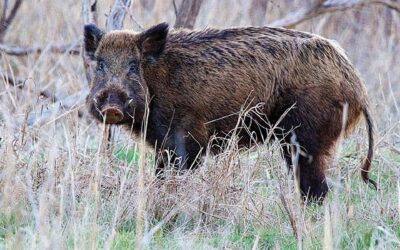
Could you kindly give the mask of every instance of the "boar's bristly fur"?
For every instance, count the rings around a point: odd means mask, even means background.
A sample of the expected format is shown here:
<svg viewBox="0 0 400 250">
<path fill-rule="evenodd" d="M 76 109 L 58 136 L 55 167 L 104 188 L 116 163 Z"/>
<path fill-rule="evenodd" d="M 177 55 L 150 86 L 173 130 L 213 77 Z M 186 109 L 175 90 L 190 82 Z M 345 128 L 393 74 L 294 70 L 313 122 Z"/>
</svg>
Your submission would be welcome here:
<svg viewBox="0 0 400 250">
<path fill-rule="evenodd" d="M 207 146 L 211 136 L 228 137 L 238 122 L 239 114 L 245 107 L 256 107 L 254 112 L 250 112 L 243 120 L 247 129 L 239 129 L 239 146 L 248 147 L 255 141 L 264 143 L 271 125 L 280 122 L 274 132 L 277 138 L 283 142 L 283 155 L 290 168 L 292 164 L 292 143 L 299 143 L 301 151 L 298 160 L 300 188 L 304 198 L 316 201 L 324 198 L 328 190 L 324 172 L 335 145 L 343 129 L 346 134 L 356 125 L 362 115 L 366 118 L 369 141 L 368 155 L 362 166 L 363 181 L 376 185 L 368 177 L 373 151 L 372 123 L 368 110 L 367 94 L 362 80 L 339 46 L 334 42 L 313 34 L 280 28 L 258 27 L 220 29 L 207 29 L 199 31 L 181 30 L 168 30 L 168 24 L 161 23 L 141 33 L 126 31 L 116 31 L 104 33 L 92 25 L 85 26 L 85 52 L 93 54 L 93 60 L 97 60 L 97 68 L 88 99 L 89 112 L 101 121 L 114 124 L 123 124 L 136 133 L 141 133 L 146 104 L 149 108 L 146 140 L 160 152 L 157 174 L 161 175 L 165 164 L 163 154 L 167 150 L 172 152 L 171 162 L 180 170 L 194 168 L 199 164 L 199 157 Z M 222 142 L 216 139 L 215 153 Z M 347 117 L 344 127 L 342 119 Z M 287 115 L 281 117 L 288 110 Z"/>
</svg>

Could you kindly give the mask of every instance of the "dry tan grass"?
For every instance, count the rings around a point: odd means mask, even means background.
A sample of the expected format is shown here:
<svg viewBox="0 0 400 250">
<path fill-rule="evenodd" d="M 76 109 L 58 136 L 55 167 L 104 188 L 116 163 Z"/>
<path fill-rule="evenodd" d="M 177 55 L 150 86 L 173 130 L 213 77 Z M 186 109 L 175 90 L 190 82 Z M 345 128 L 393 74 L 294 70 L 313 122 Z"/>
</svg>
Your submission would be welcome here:
<svg viewBox="0 0 400 250">
<path fill-rule="evenodd" d="M 170 176 L 163 185 L 156 181 L 154 175 L 154 155 L 149 147 L 141 149 L 140 138 L 132 139 L 129 134 L 116 128 L 114 143 L 109 152 L 102 151 L 101 125 L 86 118 L 79 118 L 77 109 L 40 127 L 26 127 L 23 122 L 28 111 L 37 110 L 39 116 L 49 105 L 48 100 L 39 98 L 40 91 L 47 90 L 59 97 L 69 96 L 87 85 L 80 56 L 45 54 L 22 57 L 0 56 L 0 66 L 17 76 L 27 78 L 23 90 L 0 81 L 0 248 L 77 248 L 127 248 L 134 245 L 149 248 L 277 248 L 294 248 L 359 249 L 368 247 L 382 249 L 400 247 L 400 100 L 400 72 L 398 56 L 400 52 L 400 14 L 375 6 L 325 15 L 299 25 L 298 29 L 314 32 L 336 40 L 345 48 L 350 58 L 365 78 L 377 126 L 375 156 L 372 173 L 379 184 L 378 192 L 371 191 L 359 178 L 359 165 L 367 150 L 364 126 L 358 127 L 351 137 L 341 142 L 338 152 L 328 171 L 332 191 L 323 206 L 302 206 L 295 190 L 295 184 L 280 156 L 279 144 L 260 145 L 248 150 L 238 150 L 232 142 L 226 151 L 218 157 L 207 154 L 203 166 L 193 173 L 181 176 Z M 9 44 L 29 45 L 56 42 L 79 42 L 82 36 L 82 23 L 80 15 L 80 1 L 65 0 L 43 1 L 25 1 L 5 40 Z M 205 0 L 196 24 L 196 28 L 250 25 L 249 1 Z M 131 15 L 145 28 L 160 21 L 173 22 L 175 17 L 171 2 L 158 0 L 153 7 L 145 8 L 142 1 L 133 1 Z M 304 1 L 269 1 L 266 18 L 260 24 L 266 24 L 299 7 Z M 100 1 L 99 11 L 100 23 L 104 23 L 105 16 L 112 1 Z M 122 152 L 141 152 L 132 163 L 116 152 L 122 148 Z M 124 27 L 139 30 L 138 25 L 128 15 Z M 140 224 L 140 237 L 135 236 Z M 138 180 L 142 174 L 143 186 Z M 138 204 L 142 204 L 142 210 L 138 211 Z"/>
</svg>

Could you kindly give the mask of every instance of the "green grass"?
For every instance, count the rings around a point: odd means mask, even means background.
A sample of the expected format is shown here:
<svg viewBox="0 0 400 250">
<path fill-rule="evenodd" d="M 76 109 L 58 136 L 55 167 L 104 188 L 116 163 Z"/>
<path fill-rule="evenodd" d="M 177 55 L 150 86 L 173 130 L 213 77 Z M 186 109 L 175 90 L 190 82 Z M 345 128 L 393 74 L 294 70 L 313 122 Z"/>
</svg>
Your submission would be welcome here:
<svg viewBox="0 0 400 250">
<path fill-rule="evenodd" d="M 114 150 L 113 155 L 118 159 L 121 161 L 127 162 L 129 164 L 137 164 L 139 159 L 139 154 L 136 147 L 131 147 L 117 146 Z"/>
<path fill-rule="evenodd" d="M 132 249 L 132 245 L 133 247 L 135 244 L 135 232 L 133 231 L 118 231 L 116 234 L 115 238 L 113 241 L 112 245 L 112 249 L 119 250 L 128 249 Z"/>
<path fill-rule="evenodd" d="M 251 249 L 255 243 L 258 237 L 258 244 L 259 248 L 267 249 L 278 246 L 284 249 L 296 249 L 297 245 L 297 242 L 293 235 L 288 234 L 286 235 L 273 228 L 269 229 L 265 228 L 256 228 L 243 232 L 240 227 L 236 227 L 230 232 L 224 232 L 224 235 L 212 234 L 207 234 L 199 235 L 196 237 L 192 235 L 193 238 L 197 238 L 194 244 L 196 249 L 204 249 L 204 246 L 210 246 L 218 249 L 222 244 L 228 247 L 238 249 Z M 175 239 L 175 235 L 164 230 L 161 230 L 154 235 L 153 242 L 150 247 L 151 248 L 161 249 L 166 248 L 175 248 L 179 246 L 179 242 Z M 112 249 L 130 249 L 135 241 L 135 230 L 118 230 L 112 245 Z M 190 230 L 186 234 L 191 235 Z"/>
</svg>

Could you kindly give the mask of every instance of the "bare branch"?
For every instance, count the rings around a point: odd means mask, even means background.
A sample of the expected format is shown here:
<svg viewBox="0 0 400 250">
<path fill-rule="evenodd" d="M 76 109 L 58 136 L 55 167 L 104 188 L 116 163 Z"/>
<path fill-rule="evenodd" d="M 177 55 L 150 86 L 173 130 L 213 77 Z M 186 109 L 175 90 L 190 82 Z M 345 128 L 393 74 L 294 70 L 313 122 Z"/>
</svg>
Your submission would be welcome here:
<svg viewBox="0 0 400 250">
<path fill-rule="evenodd" d="M 183 0 L 181 4 L 179 9 L 174 27 L 175 28 L 185 28 L 192 29 L 194 26 L 202 4 L 204 0 Z"/>
<path fill-rule="evenodd" d="M 125 10 L 132 22 L 136 24 L 139 28 L 140 30 L 144 30 L 143 24 L 142 26 L 132 14 L 128 7 L 125 6 Z"/>
<path fill-rule="evenodd" d="M 6 32 L 9 26 L 12 22 L 16 15 L 18 10 L 20 7 L 22 3 L 22 0 L 16 0 L 11 10 L 9 15 L 6 17 L 7 10 L 8 6 L 8 1 L 6 0 L 4 5 L 3 13 L 1 18 L 0 27 L 0 42 L 2 42 L 4 38 Z"/>
<path fill-rule="evenodd" d="M 299 10 L 290 13 L 284 17 L 269 24 L 269 26 L 276 27 L 281 27 L 292 28 L 297 25 L 303 22 L 313 18 L 327 13 L 331 13 L 341 11 L 345 11 L 349 9 L 355 8 L 359 8 L 364 7 L 368 5 L 382 5 L 394 10 L 400 12 L 400 1 L 396 0 L 319 0 Z"/>
<path fill-rule="evenodd" d="M 325 1 L 326 0 L 318 0 L 310 5 L 293 12 L 290 13 L 283 18 L 275 21 L 270 24 L 269 25 L 269 26 L 276 27 L 281 27 L 292 28 L 296 25 L 307 20 L 312 18 L 315 17 L 317 12 L 321 7 Z"/>
<path fill-rule="evenodd" d="M 130 8 L 132 1 L 130 0 L 116 0 L 113 5 L 108 16 L 106 23 L 106 27 L 107 31 L 116 30 L 121 29 L 123 26 L 123 22 L 127 11 L 126 10 Z"/>
<path fill-rule="evenodd" d="M 59 45 L 55 44 L 51 44 L 44 46 L 21 47 L 17 46 L 10 46 L 2 44 L 0 44 L 0 53 L 4 53 L 8 55 L 17 56 L 25 56 L 31 54 L 37 54 L 49 52 L 52 53 L 61 53 L 59 54 L 67 53 L 75 55 L 79 55 L 80 53 L 80 48 L 79 43 L 74 43 L 70 44 L 61 44 Z"/>
</svg>

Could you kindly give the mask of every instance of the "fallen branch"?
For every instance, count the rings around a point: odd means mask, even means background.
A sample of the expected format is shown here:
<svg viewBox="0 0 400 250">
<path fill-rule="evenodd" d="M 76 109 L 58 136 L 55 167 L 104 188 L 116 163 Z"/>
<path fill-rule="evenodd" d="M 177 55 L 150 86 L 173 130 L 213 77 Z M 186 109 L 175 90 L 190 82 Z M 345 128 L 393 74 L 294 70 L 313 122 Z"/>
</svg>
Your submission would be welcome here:
<svg viewBox="0 0 400 250">
<path fill-rule="evenodd" d="M 48 52 L 53 53 L 58 53 L 62 54 L 67 53 L 74 55 L 79 55 L 80 53 L 80 46 L 77 42 L 72 44 L 50 44 L 46 46 L 28 46 L 24 47 L 16 46 L 11 46 L 3 44 L 0 44 L 0 53 L 4 53 L 8 55 L 17 56 L 25 56 L 31 54 L 39 54 Z"/>
<path fill-rule="evenodd" d="M 274 27 L 278 27 L 293 28 L 297 25 L 303 22 L 324 14 L 348 10 L 354 8 L 359 8 L 364 7 L 368 5 L 382 5 L 389 8 L 400 12 L 400 1 L 396 0 L 318 0 L 303 8 L 299 10 L 290 13 L 284 17 L 273 22 L 268 25 Z"/>
</svg>

